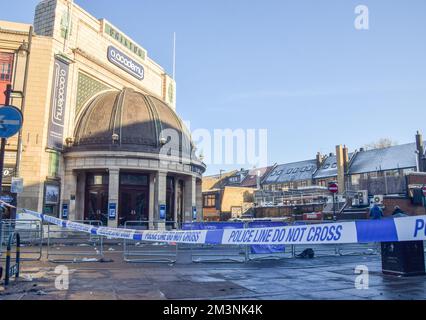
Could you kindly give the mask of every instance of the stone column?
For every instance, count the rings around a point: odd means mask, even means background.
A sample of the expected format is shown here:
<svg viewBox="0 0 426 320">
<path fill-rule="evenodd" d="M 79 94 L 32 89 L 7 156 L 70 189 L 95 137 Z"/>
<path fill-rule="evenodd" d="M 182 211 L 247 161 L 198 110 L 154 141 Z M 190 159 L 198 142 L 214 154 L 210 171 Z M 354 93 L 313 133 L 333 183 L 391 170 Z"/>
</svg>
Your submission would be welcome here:
<svg viewBox="0 0 426 320">
<path fill-rule="evenodd" d="M 193 221 L 192 212 L 194 206 L 196 206 L 196 178 L 191 176 L 192 177 L 188 177 L 185 179 L 184 194 L 184 222 L 191 222 Z"/>
<path fill-rule="evenodd" d="M 119 207 L 118 209 L 119 203 L 119 179 L 120 173 L 119 169 L 110 169 L 109 172 L 109 195 L 108 208 L 110 204 L 115 204 L 117 209 L 116 215 L 116 219 L 114 220 L 109 220 L 108 218 L 108 227 L 117 228 L 119 224 Z M 107 212 L 107 213 L 109 217 L 109 212 Z"/>
<path fill-rule="evenodd" d="M 157 227 L 158 225 L 158 230 L 165 230 L 165 219 L 164 222 L 160 222 L 160 206 L 162 205 L 166 205 L 166 199 L 167 177 L 167 172 L 158 172 L 156 173 L 155 182 L 155 198 L 154 205 L 155 203 L 154 212 L 154 222 L 155 220 Z"/>
<path fill-rule="evenodd" d="M 149 229 L 154 229 L 154 222 L 153 224 L 155 213 L 155 185 L 156 177 L 155 173 L 151 173 L 149 176 Z"/>
<path fill-rule="evenodd" d="M 76 217 L 76 209 L 75 204 L 76 204 L 75 200 L 77 189 L 77 175 L 72 171 L 67 171 L 66 170 L 64 178 L 63 195 L 62 207 L 64 205 L 68 205 L 68 219 L 71 220 L 77 220 Z M 63 207 L 60 208 L 60 218 L 62 218 L 62 211 Z"/>
<path fill-rule="evenodd" d="M 196 197 L 197 215 L 197 221 L 199 222 L 203 221 L 203 206 L 202 187 L 202 183 L 201 179 L 197 179 L 196 186 Z"/>
<path fill-rule="evenodd" d="M 175 176 L 174 183 L 174 208 L 173 217 L 175 228 L 179 229 L 180 227 L 178 224 L 178 197 L 179 179 L 176 177 Z"/>
</svg>

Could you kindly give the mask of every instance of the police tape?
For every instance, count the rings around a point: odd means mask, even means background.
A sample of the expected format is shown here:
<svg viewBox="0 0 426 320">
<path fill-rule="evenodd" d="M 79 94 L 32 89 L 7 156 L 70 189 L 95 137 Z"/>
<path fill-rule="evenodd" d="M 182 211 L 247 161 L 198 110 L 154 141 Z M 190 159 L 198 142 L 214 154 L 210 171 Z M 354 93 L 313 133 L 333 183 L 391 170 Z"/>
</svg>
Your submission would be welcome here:
<svg viewBox="0 0 426 320">
<path fill-rule="evenodd" d="M 102 236 L 114 239 L 120 239 L 150 242 L 156 242 L 190 244 L 235 245 L 285 245 L 346 244 L 380 242 L 426 241 L 426 216 L 410 217 L 391 219 L 328 223 L 311 225 L 276 226 L 272 223 L 264 223 L 266 227 L 248 228 L 233 228 L 231 224 L 219 226 L 215 229 L 205 228 L 205 224 L 194 224 L 189 230 L 163 231 L 140 230 L 100 227 L 88 225 L 60 219 L 28 210 L 23 211 L 41 220 L 68 230 Z M 198 225 L 200 229 L 196 230 Z"/>
</svg>

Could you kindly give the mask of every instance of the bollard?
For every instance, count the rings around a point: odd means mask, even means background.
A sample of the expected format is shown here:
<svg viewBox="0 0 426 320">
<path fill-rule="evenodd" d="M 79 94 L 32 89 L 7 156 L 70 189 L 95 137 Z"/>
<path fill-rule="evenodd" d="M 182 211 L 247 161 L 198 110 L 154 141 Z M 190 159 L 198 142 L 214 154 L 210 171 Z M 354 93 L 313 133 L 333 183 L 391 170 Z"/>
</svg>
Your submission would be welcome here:
<svg viewBox="0 0 426 320">
<path fill-rule="evenodd" d="M 6 256 L 5 277 L 5 286 L 8 286 L 10 282 L 10 277 L 15 275 L 15 277 L 16 281 L 19 277 L 20 267 L 20 237 L 19 233 L 15 234 L 10 235 L 8 243 Z M 11 264 L 11 256 L 12 246 L 13 240 L 16 235 L 16 253 L 15 263 L 12 267 Z"/>
</svg>

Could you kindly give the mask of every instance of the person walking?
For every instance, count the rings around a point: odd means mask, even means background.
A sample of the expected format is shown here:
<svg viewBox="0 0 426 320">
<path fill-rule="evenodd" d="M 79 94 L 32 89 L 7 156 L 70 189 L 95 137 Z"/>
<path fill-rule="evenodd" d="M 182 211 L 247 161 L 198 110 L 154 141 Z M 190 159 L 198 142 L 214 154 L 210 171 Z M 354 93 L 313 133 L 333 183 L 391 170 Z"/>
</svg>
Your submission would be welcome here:
<svg viewBox="0 0 426 320">
<path fill-rule="evenodd" d="M 381 220 L 384 216 L 383 211 L 378 204 L 374 204 L 372 208 L 370 210 L 370 219 L 375 220 Z"/>
</svg>

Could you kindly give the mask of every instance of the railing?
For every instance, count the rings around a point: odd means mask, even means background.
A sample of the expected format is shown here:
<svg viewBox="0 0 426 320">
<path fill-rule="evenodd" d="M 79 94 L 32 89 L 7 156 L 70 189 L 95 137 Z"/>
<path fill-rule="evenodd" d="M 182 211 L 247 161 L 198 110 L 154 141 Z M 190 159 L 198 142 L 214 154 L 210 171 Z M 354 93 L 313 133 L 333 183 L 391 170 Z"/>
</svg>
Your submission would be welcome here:
<svg viewBox="0 0 426 320">
<path fill-rule="evenodd" d="M 21 246 L 21 261 L 38 261 L 42 258 L 43 236 L 43 225 L 40 220 L 2 220 L 0 224 L 0 259 L 4 259 L 5 247 L 9 238 L 13 233 L 17 232 L 20 234 Z"/>
<path fill-rule="evenodd" d="M 56 263 L 65 263 L 70 262 L 74 263 L 95 262 L 103 261 L 102 260 L 104 256 L 103 243 L 103 236 L 93 235 L 66 229 L 53 225 L 47 224 L 47 257 L 48 261 Z M 102 221 L 86 221 L 76 221 L 77 223 L 81 223 L 96 227 L 102 227 Z"/>
<path fill-rule="evenodd" d="M 244 245 L 222 245 L 200 244 L 195 245 L 191 245 L 191 261 L 195 263 L 213 263 L 217 262 L 234 263 L 242 263 L 247 261 L 248 247 Z M 212 223 L 185 223 L 182 227 L 183 230 L 213 230 L 236 229 L 245 229 L 245 223 L 241 222 L 214 222 Z"/>
<path fill-rule="evenodd" d="M 239 244 L 231 245 L 209 244 L 173 244 L 127 240 L 123 240 L 123 259 L 127 262 L 158 263 L 174 263 L 178 261 L 179 253 L 183 253 L 187 250 L 186 258 L 195 263 L 224 262 L 230 262 L 245 263 L 257 260 L 279 260 L 279 259 L 304 257 L 303 253 L 309 249 L 313 249 L 316 257 L 358 255 L 373 255 L 380 254 L 379 244 L 345 244 L 277 245 L 245 245 Z M 94 262 L 103 261 L 104 255 L 104 237 L 70 230 L 54 225 L 44 225 L 38 220 L 4 220 L 1 225 L 0 248 L 6 245 L 8 237 L 18 231 L 20 235 L 21 245 L 21 260 L 40 260 L 43 252 L 43 231 L 45 231 L 47 243 L 45 247 L 47 251 L 47 260 L 53 262 Z M 174 221 L 133 221 L 125 223 L 125 229 L 142 230 L 216 230 L 279 227 L 298 225 L 311 225 L 333 223 L 329 221 L 299 221 L 291 223 L 285 220 L 270 219 L 272 221 L 255 219 L 238 222 L 184 223 L 181 227 Z M 100 221 L 80 221 L 81 223 L 97 227 L 103 226 Z M 339 221 L 343 222 L 354 222 L 352 221 Z"/>
<path fill-rule="evenodd" d="M 123 245 L 123 258 L 125 262 L 134 263 L 175 263 L 178 258 L 178 244 L 161 243 L 161 242 L 156 243 L 131 240 L 124 240 Z M 136 230 L 140 231 L 156 229 L 157 230 L 172 230 L 176 227 L 176 222 L 152 221 L 129 221 L 125 223 L 125 229 Z"/>
<path fill-rule="evenodd" d="M 246 261 L 261 260 L 278 260 L 293 257 L 293 246 L 275 245 L 252 245 L 247 247 L 247 252 L 248 252 Z M 280 227 L 284 227 L 289 225 L 289 223 L 285 221 L 255 221 L 246 223 L 245 228 L 257 228 Z"/>
</svg>

